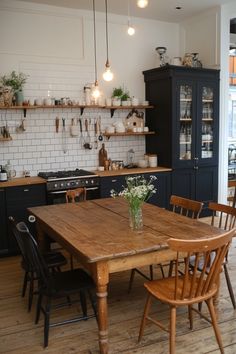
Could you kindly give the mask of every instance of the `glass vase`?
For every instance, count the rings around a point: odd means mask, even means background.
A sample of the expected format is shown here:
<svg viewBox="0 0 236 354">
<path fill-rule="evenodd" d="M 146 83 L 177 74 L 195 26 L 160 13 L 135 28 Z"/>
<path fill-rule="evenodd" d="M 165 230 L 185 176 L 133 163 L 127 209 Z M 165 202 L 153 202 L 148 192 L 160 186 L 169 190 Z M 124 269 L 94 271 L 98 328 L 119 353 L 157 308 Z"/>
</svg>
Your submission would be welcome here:
<svg viewBox="0 0 236 354">
<path fill-rule="evenodd" d="M 131 229 L 135 231 L 137 231 L 142 230 L 143 226 L 142 208 L 142 207 L 140 204 L 139 206 L 133 207 L 134 206 L 129 206 L 129 224 Z"/>
</svg>

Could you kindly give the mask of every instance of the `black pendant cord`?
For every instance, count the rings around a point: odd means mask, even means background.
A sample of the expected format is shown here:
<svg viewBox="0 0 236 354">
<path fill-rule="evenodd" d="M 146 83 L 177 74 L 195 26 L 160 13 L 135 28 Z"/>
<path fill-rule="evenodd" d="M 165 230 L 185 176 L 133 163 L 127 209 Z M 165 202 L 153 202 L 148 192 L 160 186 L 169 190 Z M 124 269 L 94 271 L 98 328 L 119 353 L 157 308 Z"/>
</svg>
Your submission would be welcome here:
<svg viewBox="0 0 236 354">
<path fill-rule="evenodd" d="M 109 62 L 108 55 L 109 52 L 108 47 L 108 24 L 107 9 L 107 0 L 105 0 L 105 5 L 106 21 L 106 39 L 107 55 L 107 63 Z"/>
<path fill-rule="evenodd" d="M 93 0 L 93 14 L 94 30 L 94 56 L 95 72 L 95 86 L 97 83 L 97 62 L 96 45 L 96 25 L 95 8 L 95 0 Z"/>
</svg>

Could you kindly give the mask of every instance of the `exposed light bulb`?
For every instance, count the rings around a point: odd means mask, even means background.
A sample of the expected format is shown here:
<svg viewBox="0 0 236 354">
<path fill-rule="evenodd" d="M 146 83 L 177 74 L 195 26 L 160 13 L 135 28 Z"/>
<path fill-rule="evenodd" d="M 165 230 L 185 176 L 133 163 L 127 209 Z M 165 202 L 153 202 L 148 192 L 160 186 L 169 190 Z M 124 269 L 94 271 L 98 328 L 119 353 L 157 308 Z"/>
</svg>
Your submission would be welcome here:
<svg viewBox="0 0 236 354">
<path fill-rule="evenodd" d="M 107 59 L 105 66 L 105 70 L 103 74 L 103 79 L 106 81 L 110 81 L 112 80 L 114 75 L 113 74 L 110 67 L 109 61 Z"/>
<path fill-rule="evenodd" d="M 130 36 L 133 36 L 135 33 L 135 29 L 132 25 L 128 23 L 128 27 L 127 32 Z"/>
<path fill-rule="evenodd" d="M 137 2 L 137 6 L 141 8 L 145 8 L 148 4 L 148 0 L 138 0 Z"/>
</svg>

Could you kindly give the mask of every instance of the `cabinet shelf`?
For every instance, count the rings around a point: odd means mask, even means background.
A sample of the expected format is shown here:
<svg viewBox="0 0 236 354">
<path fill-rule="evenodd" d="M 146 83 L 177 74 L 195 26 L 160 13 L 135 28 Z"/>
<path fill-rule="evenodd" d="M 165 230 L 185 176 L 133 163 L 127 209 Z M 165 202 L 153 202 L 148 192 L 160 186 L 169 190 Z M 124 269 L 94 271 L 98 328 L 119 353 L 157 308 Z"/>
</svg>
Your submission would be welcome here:
<svg viewBox="0 0 236 354">
<path fill-rule="evenodd" d="M 180 102 L 192 102 L 192 98 L 182 98 L 181 97 Z"/>
<path fill-rule="evenodd" d="M 180 141 L 180 145 L 191 144 L 193 142 L 191 141 Z"/>
<path fill-rule="evenodd" d="M 202 102 L 205 103 L 213 103 L 213 99 L 203 99 Z"/>
<path fill-rule="evenodd" d="M 205 122 L 213 121 L 213 118 L 203 118 L 202 121 Z"/>
<path fill-rule="evenodd" d="M 147 109 L 151 109 L 155 107 L 151 105 L 147 105 L 127 106 L 114 106 L 94 105 L 45 105 L 41 105 L 39 106 L 2 106 L 1 105 L 0 110 L 18 110 L 20 109 L 24 111 L 24 117 L 26 117 L 26 114 L 27 110 L 44 109 L 80 109 L 81 114 L 82 116 L 85 108 L 94 109 L 109 109 L 111 113 L 111 117 L 113 117 L 115 109 L 116 110 L 122 110 Z"/>
<path fill-rule="evenodd" d="M 154 135 L 155 133 L 154 131 L 151 131 L 147 132 L 132 132 L 116 133 L 105 133 L 102 135 L 108 138 L 110 138 L 112 136 L 137 136 L 150 135 Z"/>
<path fill-rule="evenodd" d="M 182 118 L 181 117 L 180 122 L 192 122 L 192 119 L 190 118 Z"/>
</svg>

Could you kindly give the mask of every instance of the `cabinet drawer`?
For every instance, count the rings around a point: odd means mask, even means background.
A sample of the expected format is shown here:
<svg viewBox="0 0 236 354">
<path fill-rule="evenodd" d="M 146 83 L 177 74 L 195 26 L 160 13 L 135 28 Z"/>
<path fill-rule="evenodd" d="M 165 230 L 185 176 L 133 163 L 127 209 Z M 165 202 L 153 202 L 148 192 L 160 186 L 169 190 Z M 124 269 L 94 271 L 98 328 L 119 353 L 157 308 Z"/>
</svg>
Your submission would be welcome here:
<svg viewBox="0 0 236 354">
<path fill-rule="evenodd" d="M 100 194 L 101 198 L 111 197 L 110 192 L 113 189 L 117 192 L 121 191 L 123 184 L 124 186 L 125 180 L 125 176 L 113 176 L 111 177 L 102 177 L 100 181 Z"/>
<path fill-rule="evenodd" d="M 46 190 L 44 185 L 30 185 L 26 186 L 20 186 L 8 188 L 6 190 L 6 196 L 7 206 L 16 204 L 14 203 L 19 203 L 25 205 L 37 205 L 46 204 Z"/>
</svg>

